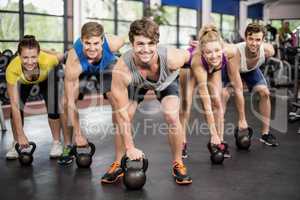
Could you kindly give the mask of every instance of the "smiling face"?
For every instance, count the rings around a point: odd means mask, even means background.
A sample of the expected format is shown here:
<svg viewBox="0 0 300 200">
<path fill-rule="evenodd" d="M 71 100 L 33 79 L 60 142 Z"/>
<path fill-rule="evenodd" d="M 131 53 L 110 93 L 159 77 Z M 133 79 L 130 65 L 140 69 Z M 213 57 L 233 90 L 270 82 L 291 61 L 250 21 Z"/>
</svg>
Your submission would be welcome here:
<svg viewBox="0 0 300 200">
<path fill-rule="evenodd" d="M 82 38 L 83 47 L 83 51 L 85 55 L 86 55 L 88 59 L 94 60 L 98 58 L 102 53 L 102 44 L 103 42 L 102 37 L 99 37 L 93 36 L 91 37 L 86 37 Z"/>
<path fill-rule="evenodd" d="M 134 36 L 134 39 L 132 45 L 134 54 L 137 59 L 144 64 L 149 64 L 152 59 L 154 56 L 157 50 L 157 43 L 150 39 L 141 35 L 139 36 Z"/>
<path fill-rule="evenodd" d="M 220 42 L 218 41 L 213 41 L 211 42 L 207 42 L 203 47 L 202 52 L 203 56 L 208 64 L 213 67 L 217 67 L 221 64 L 222 60 L 222 46 Z"/>
<path fill-rule="evenodd" d="M 22 48 L 22 50 L 20 54 L 21 61 L 22 67 L 24 67 L 26 71 L 31 71 L 38 67 L 38 57 L 39 53 L 38 49 L 34 48 Z"/>
<path fill-rule="evenodd" d="M 246 45 L 250 52 L 255 53 L 259 51 L 259 49 L 263 42 L 264 34 L 262 32 L 258 32 L 256 33 L 248 34 L 246 37 Z"/>
</svg>

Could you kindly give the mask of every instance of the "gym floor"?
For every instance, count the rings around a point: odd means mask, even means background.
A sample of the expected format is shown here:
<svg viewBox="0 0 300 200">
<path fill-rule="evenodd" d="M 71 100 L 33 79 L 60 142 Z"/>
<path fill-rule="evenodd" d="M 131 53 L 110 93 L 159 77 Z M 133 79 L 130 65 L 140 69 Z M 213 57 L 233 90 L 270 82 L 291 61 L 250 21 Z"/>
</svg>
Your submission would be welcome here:
<svg viewBox="0 0 300 200">
<path fill-rule="evenodd" d="M 0 188 L 2 200 L 19 199 L 57 200 L 70 199 L 74 200 L 111 199 L 204 199 L 217 200 L 221 199 L 238 200 L 268 199 L 277 200 L 295 200 L 300 199 L 299 187 L 300 183 L 300 158 L 298 150 L 300 143 L 300 135 L 296 133 L 299 127 L 299 123 L 287 124 L 286 115 L 286 104 L 282 97 L 276 100 L 275 115 L 272 120 L 272 131 L 279 140 L 280 146 L 276 148 L 265 146 L 259 142 L 259 131 L 261 124 L 251 108 L 249 98 L 246 99 L 248 124 L 253 127 L 255 131 L 250 151 L 240 151 L 236 149 L 232 129 L 237 117 L 234 104 L 230 102 L 227 110 L 225 125 L 226 130 L 225 137 L 230 146 L 231 158 L 224 161 L 223 165 L 212 165 L 209 158 L 209 154 L 206 145 L 209 139 L 207 129 L 205 129 L 203 115 L 193 108 L 191 120 L 191 132 L 188 136 L 188 148 L 189 156 L 185 161 L 194 183 L 187 186 L 180 186 L 175 183 L 171 175 L 171 157 L 162 114 L 159 110 L 159 103 L 155 100 L 148 100 L 142 103 L 135 117 L 136 134 L 135 139 L 136 146 L 144 151 L 149 160 L 149 167 L 147 173 L 147 181 L 143 189 L 139 191 L 127 191 L 121 182 L 111 185 L 100 185 L 100 179 L 114 159 L 113 132 L 109 106 L 91 107 L 80 110 L 81 122 L 89 140 L 95 143 L 97 149 L 90 169 L 78 169 L 75 163 L 67 168 L 57 165 L 56 160 L 50 160 L 48 156 L 51 143 L 51 137 L 46 115 L 37 115 L 26 117 L 24 129 L 30 140 L 36 142 L 37 148 L 34 154 L 34 161 L 32 167 L 20 167 L 19 161 L 6 161 L 5 154 L 11 143 L 12 137 L 8 119 L 5 123 L 9 129 L 7 133 L 1 135 L 0 146 Z"/>
</svg>

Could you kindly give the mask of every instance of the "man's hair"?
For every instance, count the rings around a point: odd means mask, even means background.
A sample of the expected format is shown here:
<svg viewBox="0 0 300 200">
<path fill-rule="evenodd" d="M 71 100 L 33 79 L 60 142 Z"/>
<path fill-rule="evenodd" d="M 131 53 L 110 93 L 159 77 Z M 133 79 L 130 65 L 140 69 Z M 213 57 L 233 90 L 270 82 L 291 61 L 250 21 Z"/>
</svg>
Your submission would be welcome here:
<svg viewBox="0 0 300 200">
<path fill-rule="evenodd" d="M 153 42 L 158 43 L 160 34 L 159 31 L 159 27 L 153 20 L 146 18 L 141 18 L 143 19 L 136 20 L 133 22 L 132 22 L 130 26 L 129 37 L 130 42 L 133 43 L 134 41 L 134 36 L 143 36 L 152 40 Z"/>
<path fill-rule="evenodd" d="M 81 33 L 81 38 L 100 37 L 102 37 L 104 32 L 104 29 L 102 25 L 96 22 L 88 22 L 86 23 L 82 26 Z"/>
<path fill-rule="evenodd" d="M 40 47 L 39 43 L 35 38 L 35 36 L 31 35 L 25 35 L 21 41 L 19 42 L 17 51 L 20 55 L 23 49 L 24 48 L 33 49 L 37 49 L 39 54 L 40 50 Z"/>
<path fill-rule="evenodd" d="M 263 34 L 263 39 L 266 35 L 266 29 L 263 25 L 256 23 L 251 23 L 246 27 L 245 34 L 245 39 L 247 36 L 251 36 L 252 34 L 262 32 Z"/>
</svg>

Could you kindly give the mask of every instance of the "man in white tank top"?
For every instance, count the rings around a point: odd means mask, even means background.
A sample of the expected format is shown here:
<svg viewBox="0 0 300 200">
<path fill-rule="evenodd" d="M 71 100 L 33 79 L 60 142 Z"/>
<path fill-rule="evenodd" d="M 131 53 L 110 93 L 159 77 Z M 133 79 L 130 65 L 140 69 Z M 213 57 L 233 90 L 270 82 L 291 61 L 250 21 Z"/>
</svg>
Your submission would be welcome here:
<svg viewBox="0 0 300 200">
<path fill-rule="evenodd" d="M 259 67 L 265 63 L 265 59 L 273 56 L 275 52 L 273 46 L 270 44 L 264 43 L 265 34 L 266 32 L 264 26 L 256 23 L 250 23 L 247 27 L 245 33 L 245 42 L 242 42 L 235 45 L 238 47 L 237 55 L 240 65 L 240 72 L 242 80 L 246 83 L 249 91 L 258 93 L 260 97 L 259 104 L 259 111 L 261 115 L 262 123 L 261 135 L 260 141 L 270 146 L 279 146 L 274 135 L 270 133 L 270 117 L 271 109 L 270 96 L 270 92 L 267 86 L 267 83 Z M 229 80 L 226 72 L 223 78 L 223 84 L 225 87 L 223 91 L 224 106 L 226 104 L 230 96 L 229 87 L 227 87 Z"/>
<path fill-rule="evenodd" d="M 172 167 L 172 173 L 177 184 L 188 184 L 192 183 L 192 179 L 188 174 L 185 166 L 182 160 L 182 148 L 183 138 L 182 129 L 179 118 L 179 105 L 180 101 L 179 96 L 178 74 L 179 70 L 184 64 L 189 62 L 190 54 L 187 50 L 183 50 L 158 46 L 159 38 L 159 28 L 157 24 L 151 20 L 143 18 L 143 19 L 134 21 L 130 26 L 129 37 L 132 47 L 132 49 L 126 52 L 117 62 L 113 70 L 112 87 L 112 93 L 114 101 L 113 108 L 116 115 L 117 128 L 120 130 L 120 136 L 119 149 L 116 148 L 116 162 L 120 161 L 121 157 L 125 154 L 129 159 L 134 160 L 142 159 L 144 154 L 140 149 L 136 148 L 132 134 L 132 122 L 138 103 L 143 100 L 143 97 L 149 89 L 154 90 L 157 97 L 161 102 L 161 106 L 168 129 L 168 137 L 172 153 L 173 164 Z"/>
</svg>

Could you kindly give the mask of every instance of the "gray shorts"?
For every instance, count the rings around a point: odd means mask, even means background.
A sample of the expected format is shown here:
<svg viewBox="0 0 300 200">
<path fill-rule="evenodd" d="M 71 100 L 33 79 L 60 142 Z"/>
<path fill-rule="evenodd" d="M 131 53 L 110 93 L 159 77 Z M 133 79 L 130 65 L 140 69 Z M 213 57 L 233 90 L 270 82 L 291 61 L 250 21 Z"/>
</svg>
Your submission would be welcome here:
<svg viewBox="0 0 300 200">
<path fill-rule="evenodd" d="M 168 87 L 161 91 L 155 91 L 156 96 L 159 101 L 162 101 L 163 98 L 167 96 L 179 96 L 179 78 L 177 77 Z M 128 88 L 128 93 L 129 99 L 133 101 L 137 101 L 139 103 L 144 100 L 144 97 L 147 92 L 150 89 L 148 89 L 141 87 L 133 86 L 129 85 Z"/>
</svg>

